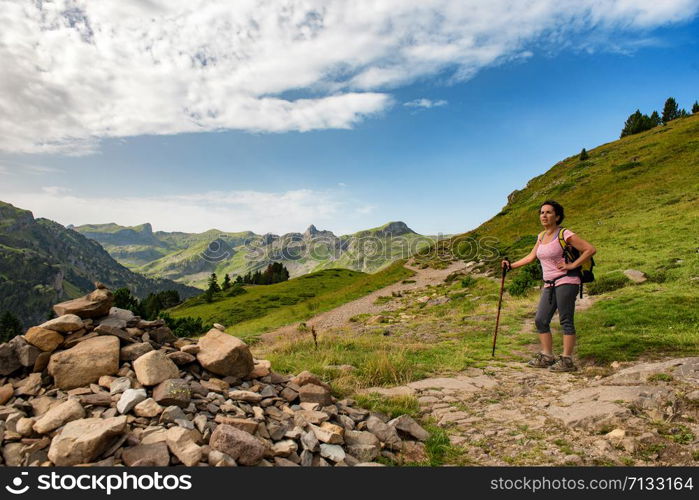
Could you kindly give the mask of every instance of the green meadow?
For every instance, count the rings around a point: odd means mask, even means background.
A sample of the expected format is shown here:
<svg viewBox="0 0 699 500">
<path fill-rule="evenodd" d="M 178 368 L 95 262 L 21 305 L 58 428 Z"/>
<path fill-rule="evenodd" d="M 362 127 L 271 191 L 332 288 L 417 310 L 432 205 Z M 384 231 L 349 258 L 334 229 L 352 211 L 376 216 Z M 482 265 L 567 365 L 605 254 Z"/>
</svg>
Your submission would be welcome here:
<svg viewBox="0 0 699 500">
<path fill-rule="evenodd" d="M 252 343 L 262 333 L 279 327 L 308 319 L 316 314 L 333 308 L 395 282 L 412 276 L 412 272 L 404 267 L 405 260 L 401 260 L 374 274 L 370 274 L 344 269 L 330 269 L 309 274 L 274 285 L 244 286 L 245 292 L 228 298 L 225 291 L 217 294 L 213 302 L 207 304 L 202 296 L 191 299 L 168 311 L 174 317 L 190 316 L 202 318 L 205 323 L 219 322 L 227 326 L 227 331 Z"/>
</svg>

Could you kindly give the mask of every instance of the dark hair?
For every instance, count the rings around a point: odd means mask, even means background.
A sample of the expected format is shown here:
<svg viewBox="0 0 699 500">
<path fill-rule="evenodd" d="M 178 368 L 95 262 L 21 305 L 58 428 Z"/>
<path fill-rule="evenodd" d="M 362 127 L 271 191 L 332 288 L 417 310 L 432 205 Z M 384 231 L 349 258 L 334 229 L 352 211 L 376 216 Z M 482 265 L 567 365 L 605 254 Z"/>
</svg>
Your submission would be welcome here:
<svg viewBox="0 0 699 500">
<path fill-rule="evenodd" d="M 544 205 L 549 205 L 553 207 L 555 214 L 561 218 L 556 223 L 560 225 L 563 221 L 565 217 L 564 213 L 564 209 L 562 205 L 555 201 L 551 200 L 546 200 L 539 206 L 539 212 Z"/>
</svg>

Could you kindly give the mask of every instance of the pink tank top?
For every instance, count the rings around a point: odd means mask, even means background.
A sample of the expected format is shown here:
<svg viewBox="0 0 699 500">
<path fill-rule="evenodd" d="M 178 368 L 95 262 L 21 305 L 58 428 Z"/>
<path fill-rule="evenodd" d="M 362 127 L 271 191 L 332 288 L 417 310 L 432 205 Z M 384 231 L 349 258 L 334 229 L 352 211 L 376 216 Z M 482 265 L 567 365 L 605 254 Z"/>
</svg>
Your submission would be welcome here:
<svg viewBox="0 0 699 500">
<path fill-rule="evenodd" d="M 559 277 L 562 277 L 555 282 L 555 286 L 566 284 L 581 284 L 581 279 L 577 276 L 565 276 L 566 272 L 558 269 L 557 264 L 565 262 L 562 249 L 558 239 L 557 232 L 553 239 L 549 242 L 545 244 L 540 241 L 536 255 L 540 262 L 542 267 L 543 275 L 543 280 L 553 280 Z M 566 228 L 562 234 L 566 242 L 569 243 L 569 238 L 575 234 Z M 554 285 L 544 283 L 544 287 L 550 287 Z"/>
</svg>

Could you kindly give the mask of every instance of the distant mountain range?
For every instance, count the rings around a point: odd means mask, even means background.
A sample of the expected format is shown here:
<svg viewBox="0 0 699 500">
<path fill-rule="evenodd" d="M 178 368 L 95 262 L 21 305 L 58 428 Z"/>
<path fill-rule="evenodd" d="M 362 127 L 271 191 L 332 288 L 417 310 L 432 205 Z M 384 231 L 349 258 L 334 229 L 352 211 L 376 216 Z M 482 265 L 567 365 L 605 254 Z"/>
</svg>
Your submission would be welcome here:
<svg viewBox="0 0 699 500">
<path fill-rule="evenodd" d="M 0 312 L 11 311 L 26 325 L 43 322 L 49 313 L 51 305 L 57 302 L 80 296 L 94 289 L 94 282 L 99 281 L 111 288 L 128 287 L 136 296 L 145 297 L 148 293 L 164 290 L 177 290 L 182 298 L 189 297 L 201 291 L 166 279 L 153 279 L 131 271 L 117 262 L 96 242 L 51 220 L 40 218 L 35 219 L 30 211 L 17 208 L 0 201 Z"/>
<path fill-rule="evenodd" d="M 438 237 L 419 235 L 402 222 L 391 222 L 382 226 L 339 237 L 328 231 L 321 231 L 311 224 L 304 233 L 270 234 L 258 235 L 251 231 L 225 232 L 213 229 L 202 233 L 154 232 L 150 223 L 129 227 L 112 224 L 93 224 L 74 227 L 75 231 L 100 243 L 114 259 L 132 270 L 150 277 L 165 278 L 193 286 L 204 287 L 209 274 L 214 271 L 221 277 L 226 273 L 233 277 L 264 268 L 271 262 L 282 262 L 293 277 L 319 270 L 336 267 L 372 273 L 400 258 L 406 257 L 417 249 L 432 244 Z"/>
</svg>

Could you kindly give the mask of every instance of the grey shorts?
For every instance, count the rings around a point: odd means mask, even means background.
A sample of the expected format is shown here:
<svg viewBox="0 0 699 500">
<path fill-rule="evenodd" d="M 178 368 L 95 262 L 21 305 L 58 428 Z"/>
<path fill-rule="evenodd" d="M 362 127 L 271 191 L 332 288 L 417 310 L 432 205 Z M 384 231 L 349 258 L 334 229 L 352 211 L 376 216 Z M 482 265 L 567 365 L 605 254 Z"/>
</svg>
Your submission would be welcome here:
<svg viewBox="0 0 699 500">
<path fill-rule="evenodd" d="M 576 333 L 574 323 L 575 302 L 579 291 L 579 285 L 573 284 L 563 284 L 555 287 L 546 287 L 542 289 L 541 295 L 535 319 L 536 328 L 539 333 L 550 333 L 550 322 L 556 310 L 558 309 L 560 323 L 564 334 L 569 335 L 573 335 Z"/>
</svg>

